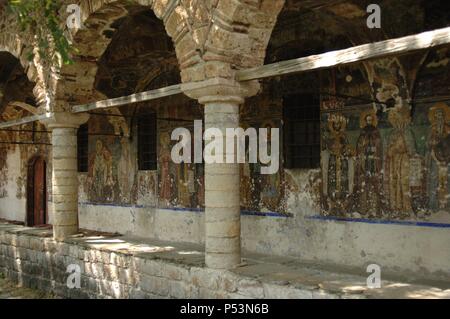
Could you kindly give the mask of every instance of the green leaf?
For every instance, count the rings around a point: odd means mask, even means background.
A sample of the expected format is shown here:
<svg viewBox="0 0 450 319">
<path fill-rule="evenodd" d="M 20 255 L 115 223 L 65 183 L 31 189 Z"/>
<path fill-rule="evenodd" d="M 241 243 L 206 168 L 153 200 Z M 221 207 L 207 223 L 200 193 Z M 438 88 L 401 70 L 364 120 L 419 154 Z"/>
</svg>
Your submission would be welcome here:
<svg viewBox="0 0 450 319">
<path fill-rule="evenodd" d="M 59 20 L 58 12 L 63 4 L 60 0 L 8 0 L 8 10 L 16 15 L 23 33 L 28 32 L 37 37 L 38 53 L 40 58 L 50 64 L 57 66 L 58 56 L 60 56 L 64 64 L 69 64 L 73 62 L 71 54 L 75 52 L 60 26 L 65 24 Z M 33 59 L 34 55 L 31 53 L 28 57 Z"/>
</svg>

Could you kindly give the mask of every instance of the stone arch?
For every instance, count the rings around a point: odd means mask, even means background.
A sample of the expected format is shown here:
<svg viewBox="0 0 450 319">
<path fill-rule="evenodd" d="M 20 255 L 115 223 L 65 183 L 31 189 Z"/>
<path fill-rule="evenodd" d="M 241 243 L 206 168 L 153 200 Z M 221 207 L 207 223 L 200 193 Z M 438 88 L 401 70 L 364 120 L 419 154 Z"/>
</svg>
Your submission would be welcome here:
<svg viewBox="0 0 450 319">
<path fill-rule="evenodd" d="M 266 49 L 279 14 L 284 5 L 285 0 L 266 0 L 242 1 L 214 0 L 201 4 L 202 0 L 185 0 L 180 3 L 187 3 L 186 12 L 192 13 L 187 16 L 200 17 L 196 19 L 190 19 L 189 28 L 197 41 L 197 49 L 203 63 L 190 65 L 186 62 L 180 61 L 188 66 L 182 70 L 182 76 L 183 82 L 192 82 L 204 80 L 215 77 L 234 78 L 235 70 L 259 66 L 264 63 Z M 203 10 L 197 9 L 202 6 L 207 9 Z M 205 10 L 208 16 L 203 18 Z"/>
<path fill-rule="evenodd" d="M 38 105 L 35 93 L 36 91 L 36 83 L 31 81 L 29 76 L 24 69 L 23 65 L 17 57 L 8 51 L 0 51 L 0 113 L 4 112 L 9 105 L 13 105 L 27 111 L 32 114 L 36 114 L 39 112 Z"/>
<path fill-rule="evenodd" d="M 35 84 L 33 92 L 38 106 L 44 105 L 46 101 L 47 91 L 47 86 L 45 83 L 45 78 L 38 58 L 36 58 L 32 61 L 29 61 L 28 56 L 28 52 L 33 49 L 32 45 L 31 36 L 28 38 L 23 38 L 23 33 L 21 33 L 16 17 L 11 14 L 6 13 L 6 9 L 0 16 L 0 52 L 8 52 L 18 60 L 29 80 L 30 81 Z"/>
<path fill-rule="evenodd" d="M 179 65 L 182 82 L 194 82 L 216 77 L 234 78 L 234 70 L 263 65 L 267 45 L 278 15 L 284 4 L 284 0 L 229 1 L 225 0 L 135 0 L 130 1 L 120 0 L 78 0 L 81 9 L 83 25 L 89 28 L 71 32 L 75 44 L 82 38 L 85 45 L 80 48 L 81 53 L 77 58 L 74 66 L 63 66 L 55 88 L 56 96 L 56 107 L 65 105 L 64 101 L 86 102 L 82 97 L 91 94 L 94 75 L 97 69 L 96 61 L 106 49 L 111 40 L 112 23 L 127 15 L 127 5 L 137 5 L 151 8 L 155 15 L 163 22 L 167 35 L 172 39 Z M 75 72 L 82 64 L 85 71 L 81 74 Z M 89 43 L 96 43 L 90 47 Z"/>
<path fill-rule="evenodd" d="M 53 71 L 45 73 L 37 58 L 31 63 L 27 61 L 24 43 L 33 43 L 18 38 L 15 31 L 7 32 L 11 30 L 17 30 L 13 17 L 4 15 L 3 19 L 8 21 L 1 25 L 10 26 L 0 36 L 0 47 L 12 53 L 19 58 L 31 80 L 36 83 L 35 94 L 39 105 L 45 105 L 48 111 L 50 107 L 66 109 L 68 101 L 78 103 L 88 102 L 89 98 L 83 100 L 83 96 L 89 96 L 92 91 L 92 84 L 97 67 L 95 63 L 107 47 L 110 41 L 111 24 L 127 14 L 126 8 L 129 4 L 149 7 L 164 24 L 167 34 L 173 41 L 181 73 L 182 82 L 201 81 L 213 77 L 233 78 L 234 70 L 260 65 L 264 62 L 265 51 L 272 29 L 275 24 L 277 16 L 284 4 L 284 0 L 229 1 L 219 0 L 88 0 L 79 0 L 75 2 L 81 7 L 81 19 L 84 25 L 90 25 L 89 29 L 68 30 L 76 44 L 81 36 L 86 45 L 80 49 L 81 53 L 75 57 L 75 65 L 63 65 L 59 73 Z M 67 17 L 66 6 L 74 2 L 66 0 L 60 16 Z M 84 71 L 80 74 L 75 71 L 81 67 Z"/>
<path fill-rule="evenodd" d="M 95 77 L 98 69 L 97 63 L 112 41 L 112 35 L 115 31 L 114 24 L 119 20 L 127 16 L 133 6 L 147 7 L 153 11 L 157 18 L 161 19 L 165 27 L 166 32 L 175 44 L 174 36 L 178 37 L 176 40 L 183 42 L 183 48 L 189 46 L 194 47 L 194 44 L 178 38 L 184 38 L 185 33 L 179 36 L 177 28 L 168 28 L 169 20 L 185 21 L 182 10 L 177 10 L 177 5 L 178 1 L 126 0 L 80 0 L 76 3 L 81 7 L 81 18 L 84 28 L 77 30 L 70 30 L 71 37 L 79 52 L 74 58 L 75 62 L 73 65 L 63 65 L 54 87 L 55 97 L 55 102 L 54 104 L 56 109 L 67 109 L 67 101 L 74 103 L 83 103 L 92 101 Z M 177 24 L 178 29 L 181 24 Z M 180 53 L 176 50 L 177 55 Z"/>
</svg>

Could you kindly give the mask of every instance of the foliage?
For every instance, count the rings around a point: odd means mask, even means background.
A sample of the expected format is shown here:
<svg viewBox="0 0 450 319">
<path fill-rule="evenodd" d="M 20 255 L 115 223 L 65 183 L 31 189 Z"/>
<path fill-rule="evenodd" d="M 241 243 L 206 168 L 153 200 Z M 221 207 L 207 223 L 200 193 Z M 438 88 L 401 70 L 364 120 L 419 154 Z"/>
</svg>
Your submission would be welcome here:
<svg viewBox="0 0 450 319">
<path fill-rule="evenodd" d="M 65 64 L 72 64 L 71 54 L 74 52 L 74 49 L 65 35 L 60 22 L 58 13 L 61 8 L 62 4 L 61 0 L 8 0 L 9 9 L 17 15 L 20 24 L 23 32 L 29 32 L 35 36 L 36 40 L 37 52 L 40 58 L 49 63 L 55 66 L 60 65 L 60 61 Z M 31 49 L 27 56 L 31 61 L 34 57 L 34 53 Z"/>
</svg>

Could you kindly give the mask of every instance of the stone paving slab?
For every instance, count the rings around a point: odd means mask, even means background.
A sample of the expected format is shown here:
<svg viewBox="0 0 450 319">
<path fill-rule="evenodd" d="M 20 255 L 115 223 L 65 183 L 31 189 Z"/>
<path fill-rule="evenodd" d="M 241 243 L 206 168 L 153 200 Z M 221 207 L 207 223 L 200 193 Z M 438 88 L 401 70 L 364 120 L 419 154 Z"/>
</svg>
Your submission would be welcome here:
<svg viewBox="0 0 450 319">
<path fill-rule="evenodd" d="M 384 298 L 395 299 L 418 298 L 441 298 L 450 299 L 450 277 L 448 282 L 441 281 L 434 286 L 426 284 L 426 279 L 421 280 L 417 278 L 408 282 L 391 274 L 382 277 L 382 284 L 380 289 L 369 289 L 366 282 L 368 274 L 360 269 L 302 261 L 294 258 L 269 256 L 254 254 L 244 254 L 245 259 L 248 264 L 233 271 L 242 276 L 247 276 L 265 282 L 289 285 L 293 286 L 297 288 L 306 289 L 345 296 L 352 298 Z"/>
</svg>

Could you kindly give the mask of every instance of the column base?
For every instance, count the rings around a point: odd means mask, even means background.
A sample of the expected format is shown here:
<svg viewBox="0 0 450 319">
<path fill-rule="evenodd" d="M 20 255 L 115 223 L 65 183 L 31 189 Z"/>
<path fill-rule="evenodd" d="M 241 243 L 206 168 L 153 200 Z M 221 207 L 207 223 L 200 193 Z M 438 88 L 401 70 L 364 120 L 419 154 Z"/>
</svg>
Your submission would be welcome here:
<svg viewBox="0 0 450 319">
<path fill-rule="evenodd" d="M 238 266 L 242 264 L 241 256 L 240 253 L 238 254 L 214 253 L 206 253 L 205 260 L 206 266 L 209 268 L 221 270 L 238 268 Z"/>
<path fill-rule="evenodd" d="M 71 236 L 79 234 L 78 225 L 64 226 L 60 226 L 54 225 L 53 228 L 53 236 L 56 241 L 62 241 Z"/>
</svg>

